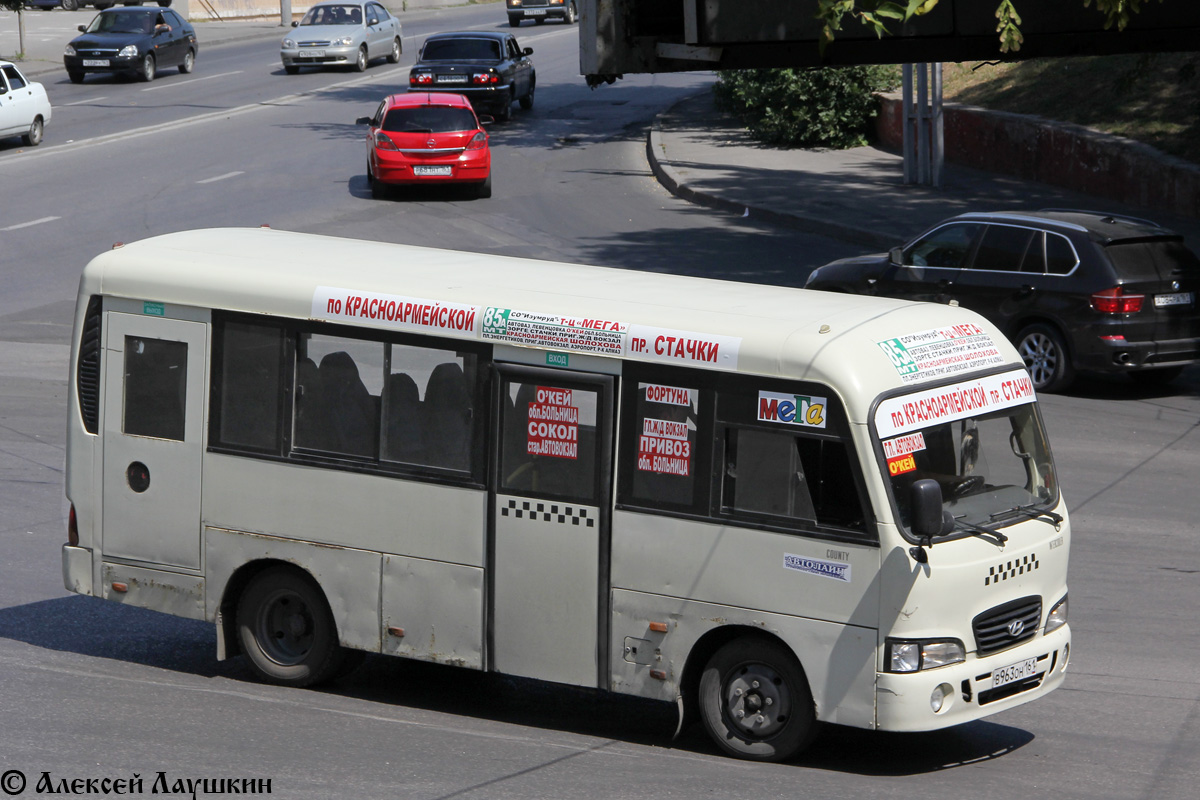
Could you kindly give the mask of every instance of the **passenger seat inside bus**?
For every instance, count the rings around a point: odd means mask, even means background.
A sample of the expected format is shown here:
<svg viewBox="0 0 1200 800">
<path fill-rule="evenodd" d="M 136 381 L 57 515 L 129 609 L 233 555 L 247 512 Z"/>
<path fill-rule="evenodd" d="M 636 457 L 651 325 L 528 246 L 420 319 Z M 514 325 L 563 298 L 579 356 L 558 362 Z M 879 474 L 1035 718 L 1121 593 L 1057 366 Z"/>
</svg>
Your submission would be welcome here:
<svg viewBox="0 0 1200 800">
<path fill-rule="evenodd" d="M 411 376 L 405 373 L 392 373 L 388 378 L 385 400 L 386 406 L 385 449 L 383 457 L 388 460 L 410 463 L 423 463 L 422 425 L 422 406 L 417 385 Z"/>
<path fill-rule="evenodd" d="M 462 470 L 469 469 L 469 461 L 473 412 L 471 394 L 461 367 L 456 362 L 446 362 L 435 367 L 427 384 L 423 406 L 425 459 L 430 465 Z"/>
<path fill-rule="evenodd" d="M 358 369 L 352 357 L 344 351 L 335 351 L 324 356 L 319 364 L 321 423 L 325 427 L 328 449 L 340 453 L 363 456 L 373 456 L 378 438 L 378 405 L 360 378 Z"/>
</svg>

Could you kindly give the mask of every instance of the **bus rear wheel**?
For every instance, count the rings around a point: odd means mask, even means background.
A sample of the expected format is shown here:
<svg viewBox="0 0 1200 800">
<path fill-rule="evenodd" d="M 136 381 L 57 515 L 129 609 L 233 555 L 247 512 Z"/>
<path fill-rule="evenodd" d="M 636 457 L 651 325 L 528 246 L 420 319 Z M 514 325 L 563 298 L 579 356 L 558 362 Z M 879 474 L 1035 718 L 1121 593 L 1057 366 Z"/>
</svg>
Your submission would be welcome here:
<svg viewBox="0 0 1200 800">
<path fill-rule="evenodd" d="M 729 754 L 745 759 L 761 761 L 784 761 L 797 755 L 811 742 L 817 731 L 814 703 L 804 671 L 793 655 L 779 643 L 761 638 L 741 638 L 725 644 L 710 658 L 701 676 L 698 699 L 705 728 L 717 744 Z"/>
<path fill-rule="evenodd" d="M 335 621 L 321 590 L 309 576 L 289 567 L 270 567 L 256 576 L 241 595 L 237 610 L 237 626 L 240 642 L 254 672 L 266 682 L 293 687 L 303 687 L 329 680 L 337 673 L 342 662 L 343 653 L 338 641 Z"/>
</svg>

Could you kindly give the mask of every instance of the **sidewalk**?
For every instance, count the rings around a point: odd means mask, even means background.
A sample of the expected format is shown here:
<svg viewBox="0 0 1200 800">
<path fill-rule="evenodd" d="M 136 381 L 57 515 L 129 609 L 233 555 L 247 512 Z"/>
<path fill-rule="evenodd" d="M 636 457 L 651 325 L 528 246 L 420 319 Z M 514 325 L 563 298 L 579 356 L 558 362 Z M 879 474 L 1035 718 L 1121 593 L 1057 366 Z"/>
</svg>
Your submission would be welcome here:
<svg viewBox="0 0 1200 800">
<path fill-rule="evenodd" d="M 1200 253 L 1200 220 L 1100 200 L 1045 185 L 946 163 L 941 188 L 903 184 L 902 156 L 871 146 L 842 151 L 775 148 L 753 141 L 735 119 L 716 109 L 710 92 L 687 98 L 657 116 L 647 142 L 647 157 L 659 181 L 673 194 L 705 206 L 861 245 L 864 253 L 882 251 L 901 244 L 942 219 L 965 211 L 1026 210 L 1051 207 L 1099 210 L 1153 220 L 1184 235 L 1190 248 Z"/>
</svg>

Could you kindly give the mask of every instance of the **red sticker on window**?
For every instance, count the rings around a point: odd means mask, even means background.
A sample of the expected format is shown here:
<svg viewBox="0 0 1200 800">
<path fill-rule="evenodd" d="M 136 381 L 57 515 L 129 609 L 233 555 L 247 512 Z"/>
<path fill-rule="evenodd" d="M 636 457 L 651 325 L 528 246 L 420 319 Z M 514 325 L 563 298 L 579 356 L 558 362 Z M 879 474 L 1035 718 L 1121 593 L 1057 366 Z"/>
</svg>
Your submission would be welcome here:
<svg viewBox="0 0 1200 800">
<path fill-rule="evenodd" d="M 643 432 L 639 439 L 638 470 L 655 473 L 683 476 L 690 476 L 690 443 L 688 439 L 688 427 L 686 422 L 646 418 L 643 421 Z"/>
<path fill-rule="evenodd" d="M 572 404 L 572 390 L 538 386 L 537 391 L 537 400 L 528 404 L 527 454 L 574 459 L 578 457 L 578 433 L 579 409 Z"/>
</svg>

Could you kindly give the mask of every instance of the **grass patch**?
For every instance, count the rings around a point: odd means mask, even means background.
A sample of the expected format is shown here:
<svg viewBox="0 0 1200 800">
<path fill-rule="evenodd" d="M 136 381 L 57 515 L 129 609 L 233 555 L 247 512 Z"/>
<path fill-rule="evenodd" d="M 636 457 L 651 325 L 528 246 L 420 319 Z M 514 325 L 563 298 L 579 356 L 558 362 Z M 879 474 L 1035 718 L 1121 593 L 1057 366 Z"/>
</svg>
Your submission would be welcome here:
<svg viewBox="0 0 1200 800">
<path fill-rule="evenodd" d="M 1164 152 L 1200 164 L 1200 53 L 1155 54 L 1035 59 L 1017 63 L 946 63 L 943 71 L 943 93 L 946 100 L 997 110 L 1034 115 L 1085 126 L 1149 144 Z"/>
</svg>

